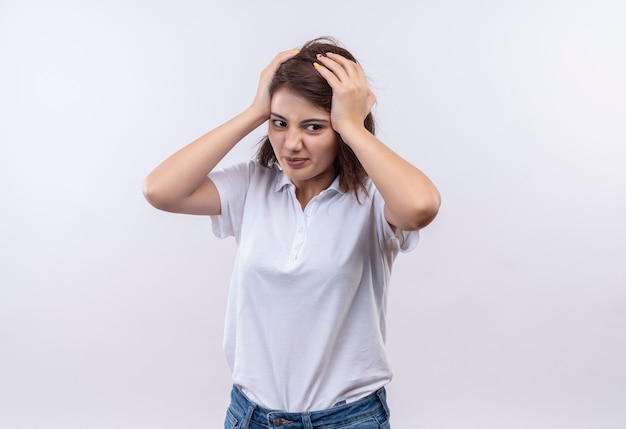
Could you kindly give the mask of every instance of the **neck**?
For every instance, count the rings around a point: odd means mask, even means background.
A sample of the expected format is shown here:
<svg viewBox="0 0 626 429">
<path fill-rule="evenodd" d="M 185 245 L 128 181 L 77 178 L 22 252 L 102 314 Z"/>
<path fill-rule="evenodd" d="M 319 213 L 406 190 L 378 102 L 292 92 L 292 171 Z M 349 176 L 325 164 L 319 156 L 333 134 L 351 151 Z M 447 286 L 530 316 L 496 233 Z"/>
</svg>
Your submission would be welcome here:
<svg viewBox="0 0 626 429">
<path fill-rule="evenodd" d="M 296 189 L 296 197 L 300 203 L 303 210 L 310 201 L 312 199 L 330 186 L 336 177 L 335 175 L 328 175 L 326 176 L 318 177 L 300 182 L 293 182 Z"/>
</svg>

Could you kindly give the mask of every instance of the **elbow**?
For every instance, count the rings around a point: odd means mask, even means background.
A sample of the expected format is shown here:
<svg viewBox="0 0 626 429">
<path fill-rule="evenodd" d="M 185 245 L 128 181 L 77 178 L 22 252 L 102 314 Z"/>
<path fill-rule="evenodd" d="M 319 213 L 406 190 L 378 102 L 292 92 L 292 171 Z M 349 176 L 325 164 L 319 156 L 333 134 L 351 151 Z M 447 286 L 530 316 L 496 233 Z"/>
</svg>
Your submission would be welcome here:
<svg viewBox="0 0 626 429">
<path fill-rule="evenodd" d="M 411 214 L 406 217 L 406 223 L 402 225 L 398 225 L 400 228 L 406 231 L 412 231 L 422 229 L 431 223 L 438 214 L 441 203 L 441 198 L 438 192 L 436 192 L 428 198 L 424 199 L 423 198 L 415 200 L 411 208 L 407 212 Z"/>
<path fill-rule="evenodd" d="M 144 197 L 148 202 L 151 205 L 156 208 L 161 210 L 168 211 L 168 202 L 164 192 L 152 181 L 149 175 L 142 184 L 142 192 Z"/>
<path fill-rule="evenodd" d="M 439 205 L 434 205 L 427 208 L 422 209 L 418 218 L 414 225 L 414 230 L 422 229 L 428 225 L 434 220 L 438 213 L 439 209 Z"/>
<path fill-rule="evenodd" d="M 438 213 L 441 205 L 441 197 L 439 193 L 436 189 L 433 189 L 431 196 L 420 203 L 418 208 L 420 213 L 419 220 L 417 225 L 419 229 L 426 227 L 428 225 L 434 220 Z"/>
</svg>

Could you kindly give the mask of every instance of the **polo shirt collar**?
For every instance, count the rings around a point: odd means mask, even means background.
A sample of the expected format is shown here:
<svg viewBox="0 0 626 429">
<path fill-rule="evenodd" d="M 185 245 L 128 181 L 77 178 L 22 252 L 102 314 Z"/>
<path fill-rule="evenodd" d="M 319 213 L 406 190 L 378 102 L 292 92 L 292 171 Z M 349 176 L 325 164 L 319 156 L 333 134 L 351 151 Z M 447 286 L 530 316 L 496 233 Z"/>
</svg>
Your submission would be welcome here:
<svg viewBox="0 0 626 429">
<path fill-rule="evenodd" d="M 278 192 L 282 190 L 287 186 L 295 187 L 295 186 L 292 182 L 280 168 L 279 173 L 276 181 L 275 188 L 275 192 Z M 326 190 L 326 191 L 330 190 L 334 191 L 338 193 L 344 194 L 346 192 L 341 189 L 339 176 L 337 176 Z"/>
</svg>

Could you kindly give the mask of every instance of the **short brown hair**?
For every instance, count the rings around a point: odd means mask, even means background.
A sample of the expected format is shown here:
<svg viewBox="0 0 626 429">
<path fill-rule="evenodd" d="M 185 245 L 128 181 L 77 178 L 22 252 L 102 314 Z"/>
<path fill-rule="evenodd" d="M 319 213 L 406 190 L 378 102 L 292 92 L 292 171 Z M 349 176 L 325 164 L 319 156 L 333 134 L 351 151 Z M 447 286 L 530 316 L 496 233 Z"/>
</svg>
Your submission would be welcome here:
<svg viewBox="0 0 626 429">
<path fill-rule="evenodd" d="M 339 46 L 338 42 L 331 38 L 325 37 L 312 40 L 304 44 L 299 53 L 282 64 L 278 69 L 270 85 L 269 90 L 271 97 L 279 89 L 285 88 L 301 96 L 313 104 L 322 108 L 330 113 L 332 102 L 332 89 L 328 83 L 314 68 L 312 64 L 316 61 L 316 55 L 331 52 L 342 56 L 352 61 L 357 62 L 350 52 Z M 359 202 L 359 191 L 363 191 L 367 195 L 365 184 L 367 173 L 352 150 L 342 139 L 340 135 L 336 132 L 338 143 L 337 155 L 334 165 L 340 179 L 340 185 L 343 190 L 353 193 Z M 271 167 L 278 162 L 268 136 L 266 136 L 261 140 L 257 156 L 257 160 L 262 166 Z M 373 134 L 375 133 L 374 119 L 371 111 L 364 120 L 364 127 Z"/>
</svg>

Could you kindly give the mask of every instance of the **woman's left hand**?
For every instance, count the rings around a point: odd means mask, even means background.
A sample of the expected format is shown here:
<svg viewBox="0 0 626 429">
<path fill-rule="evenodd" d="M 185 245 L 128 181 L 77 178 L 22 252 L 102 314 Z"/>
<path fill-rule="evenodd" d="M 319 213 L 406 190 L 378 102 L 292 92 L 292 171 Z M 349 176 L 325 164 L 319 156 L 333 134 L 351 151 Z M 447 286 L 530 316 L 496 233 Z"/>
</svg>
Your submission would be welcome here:
<svg viewBox="0 0 626 429">
<path fill-rule="evenodd" d="M 331 122 L 334 129 L 340 134 L 345 130 L 356 127 L 364 128 L 364 119 L 370 112 L 376 100 L 374 93 L 370 90 L 363 70 L 360 65 L 338 54 L 328 53 L 326 55 L 318 54 L 317 58 L 319 63 L 315 68 L 326 80 L 333 90 L 331 114 Z"/>
</svg>

